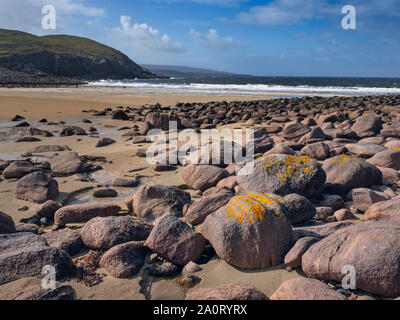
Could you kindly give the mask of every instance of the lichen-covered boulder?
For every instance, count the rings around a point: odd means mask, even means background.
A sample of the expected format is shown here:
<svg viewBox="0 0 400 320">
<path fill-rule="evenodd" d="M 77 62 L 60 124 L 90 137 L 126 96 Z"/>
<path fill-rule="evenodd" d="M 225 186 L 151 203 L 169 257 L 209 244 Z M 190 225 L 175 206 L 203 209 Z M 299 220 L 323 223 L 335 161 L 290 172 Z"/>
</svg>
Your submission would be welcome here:
<svg viewBox="0 0 400 320">
<path fill-rule="evenodd" d="M 250 163 L 239 171 L 237 180 L 241 191 L 244 193 L 252 192 L 261 193 L 274 193 L 283 196 L 292 193 L 296 193 L 306 197 L 315 198 L 319 197 L 322 193 L 326 177 L 324 172 L 317 161 L 307 156 L 300 157 L 283 154 L 276 154 L 262 157 L 254 161 L 254 164 Z"/>
<path fill-rule="evenodd" d="M 201 232 L 210 242 L 219 257 L 231 264 L 246 269 L 259 269 L 277 265 L 281 263 L 285 254 L 289 249 L 289 245 L 292 234 L 291 224 L 286 215 L 286 210 L 283 204 L 284 200 L 279 196 L 272 194 L 255 194 L 251 193 L 245 196 L 239 196 L 232 198 L 228 204 L 206 218 L 202 226 Z"/>
<path fill-rule="evenodd" d="M 354 188 L 367 187 L 374 185 L 380 185 L 382 182 L 382 174 L 378 168 L 362 159 L 358 157 L 345 155 L 339 155 L 324 161 L 323 168 L 326 174 L 326 192 L 336 194 L 345 194 Z"/>
</svg>

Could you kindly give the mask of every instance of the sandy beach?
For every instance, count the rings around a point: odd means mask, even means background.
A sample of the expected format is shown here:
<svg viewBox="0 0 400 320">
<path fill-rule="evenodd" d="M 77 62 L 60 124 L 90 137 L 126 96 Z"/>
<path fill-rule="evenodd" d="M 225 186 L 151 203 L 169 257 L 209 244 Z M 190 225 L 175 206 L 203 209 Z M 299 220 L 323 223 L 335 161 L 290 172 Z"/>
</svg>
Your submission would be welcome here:
<svg viewBox="0 0 400 320">
<path fill-rule="evenodd" d="M 140 94 L 121 88 L 57 88 L 19 89 L 0 89 L 0 164 L 3 171 L 22 160 L 23 166 L 38 167 L 49 173 L 58 184 L 58 195 L 53 199 L 64 207 L 93 203 L 120 206 L 119 216 L 132 215 L 133 198 L 143 186 L 161 185 L 190 194 L 191 200 L 180 213 L 180 221 L 188 221 L 186 214 L 199 201 L 227 192 L 231 197 L 242 194 L 234 170 L 227 179 L 220 178 L 205 187 L 198 187 L 189 180 L 184 166 L 167 166 L 167 170 L 157 170 L 142 154 L 150 144 L 143 141 L 143 123 L 148 113 L 158 119 L 153 109 L 171 118 L 176 109 L 185 125 L 197 128 L 252 128 L 262 133 L 256 157 L 267 157 L 275 153 L 304 161 L 314 161 L 318 169 L 330 157 L 347 157 L 345 146 L 357 154 L 357 149 L 350 149 L 348 143 L 357 144 L 358 136 L 350 132 L 351 124 L 363 120 L 356 106 L 364 102 L 366 115 L 376 108 L 383 113 L 382 118 L 391 121 L 388 115 L 396 110 L 396 97 L 381 98 L 367 97 L 362 98 L 324 97 L 268 100 L 264 97 L 174 94 Z M 164 269 L 174 267 L 160 254 L 147 252 L 143 267 L 134 276 L 119 278 L 111 275 L 109 269 L 97 266 L 96 274 L 104 275 L 101 282 L 91 287 L 74 277 L 59 284 L 73 287 L 77 299 L 91 300 L 102 299 L 158 299 L 165 300 L 184 299 L 196 290 L 233 283 L 252 286 L 270 299 L 285 281 L 301 278 L 307 279 L 300 267 L 289 268 L 281 260 L 270 267 L 242 268 L 219 257 L 207 242 L 208 248 L 200 258 L 201 269 L 190 278 L 181 273 L 181 265 L 173 276 L 149 274 L 148 269 L 160 262 Z M 321 195 L 321 184 L 315 191 L 313 186 L 297 191 L 308 196 L 313 202 L 301 197 L 311 208 L 311 215 L 298 220 L 305 224 L 305 228 L 327 225 L 327 233 L 318 233 L 321 239 L 339 228 L 360 223 L 363 218 L 362 211 L 354 208 L 353 202 L 345 202 L 345 195 L 337 196 Z M 41 205 L 15 196 L 23 174 L 17 178 L 4 174 L 0 182 L 0 211 L 9 214 L 17 228 L 32 230 L 42 235 L 59 232 L 60 227 L 51 219 L 44 224 L 37 213 Z M 88 171 L 57 174 L 51 163 L 55 158 L 69 155 L 73 151 L 92 169 Z M 40 283 L 39 279 L 28 275 L 0 285 L 0 298 L 6 299 L 10 296 Z M 385 181 L 385 186 L 375 189 L 381 200 L 388 200 L 397 196 L 397 180 L 390 183 Z M 337 113 L 332 117 L 323 107 L 336 104 L 343 108 L 350 108 L 353 112 L 350 117 Z M 101 188 L 112 189 L 117 193 L 115 197 L 96 198 L 93 192 Z M 133 187 L 112 186 L 115 178 L 132 179 L 138 183 Z M 67 222 L 67 230 L 79 231 L 89 222 L 85 221 Z M 89 247 L 83 248 L 71 255 L 73 260 L 88 255 Z M 190 232 L 203 232 L 203 224 L 196 222 Z M 65 129 L 78 128 L 86 133 L 82 135 L 72 132 L 64 135 Z M 99 148 L 98 142 L 105 138 L 113 139 L 111 144 Z M 216 188 L 218 181 L 228 182 L 233 177 L 236 183 Z M 37 151 L 44 146 L 58 146 L 60 150 Z M 135 206 L 150 206 L 153 200 L 147 199 Z M 327 214 L 319 214 L 314 207 L 326 207 Z M 370 186 L 371 177 L 360 182 L 360 186 Z M 214 179 L 205 172 L 195 179 Z M 247 183 L 265 183 L 256 176 Z M 126 116 L 125 120 L 113 118 L 119 112 Z M 336 215 L 336 211 L 342 208 L 348 216 Z M 345 132 L 342 126 L 345 116 L 349 118 Z M 359 291 L 357 297 L 369 296 L 369 292 Z M 384 145 L 372 145 L 378 150 L 387 150 Z M 210 166 L 221 174 L 226 169 Z M 327 132 L 322 134 L 315 120 Z M 382 144 L 392 142 L 381 138 L 378 142 Z M 382 176 L 377 176 L 377 184 L 382 183 Z M 319 195 L 307 194 L 308 190 L 313 190 Z M 328 292 L 338 286 L 331 283 Z M 10 120 L 17 115 L 21 116 L 15 121 Z M 296 130 L 286 130 L 293 125 Z M 165 196 L 156 192 L 156 197 Z M 309 146 L 318 148 L 308 150 Z"/>
<path fill-rule="evenodd" d="M 139 107 L 143 105 L 159 103 L 163 105 L 173 105 L 179 102 L 239 101 L 254 100 L 266 100 L 256 96 L 213 95 L 179 94 L 161 94 L 156 92 L 150 93 L 137 92 L 133 89 L 115 88 L 81 87 L 79 88 L 0 88 L 0 119 L 9 119 L 18 114 L 34 120 L 38 120 L 45 118 L 56 120 L 75 119 L 83 116 L 82 110 L 87 109 L 102 110 L 107 107 L 115 107 L 122 105 L 125 107 Z"/>
<path fill-rule="evenodd" d="M 159 184 L 177 187 L 185 183 L 179 174 L 181 170 L 162 172 L 154 172 L 145 158 L 135 156 L 135 150 L 147 145 L 143 144 L 134 145 L 130 142 L 125 142 L 118 128 L 128 125 L 126 121 L 94 117 L 82 112 L 84 110 L 94 110 L 101 111 L 108 107 L 115 108 L 120 106 L 136 108 L 148 104 L 174 105 L 179 102 L 240 101 L 247 101 L 252 98 L 240 96 L 184 95 L 170 94 L 136 94 L 122 89 L 108 88 L 44 88 L 40 89 L 26 88 L 5 89 L 0 88 L 0 120 L 6 123 L 16 115 L 20 115 L 37 128 L 45 130 L 47 126 L 36 121 L 45 118 L 49 121 L 63 121 L 67 124 L 78 125 L 86 130 L 95 125 L 102 135 L 115 139 L 117 143 L 101 149 L 95 147 L 96 137 L 88 136 L 53 137 L 49 138 L 41 137 L 41 141 L 10 143 L 10 140 L 29 134 L 23 127 L 3 138 L 0 144 L 0 159 L 5 160 L 24 159 L 20 157 L 22 152 L 32 150 L 41 145 L 65 145 L 80 155 L 88 155 L 96 157 L 106 157 L 107 162 L 101 164 L 103 169 L 92 174 L 92 182 L 81 182 L 77 176 L 55 178 L 59 185 L 60 193 L 56 200 L 65 204 L 75 204 L 96 201 L 114 202 L 126 210 L 125 198 L 134 193 L 137 188 L 115 188 L 119 193 L 118 198 L 101 200 L 93 198 L 92 193 L 97 187 L 109 185 L 114 177 L 139 178 L 142 184 L 154 185 Z M 234 280 L 255 285 L 262 279 L 263 286 L 259 288 L 268 295 L 272 294 L 283 281 L 298 276 L 297 272 L 287 272 L 284 267 L 252 273 L 242 272 L 220 260 L 216 260 L 208 266 L 205 266 L 202 276 L 204 280 L 201 287 L 216 283 L 220 284 L 229 283 Z M 75 281 L 65 282 L 76 290 L 78 299 L 145 299 L 139 283 L 141 279 L 140 275 L 132 279 L 117 279 L 107 275 L 100 284 L 92 288 Z M 0 185 L 1 211 L 10 213 L 16 224 L 34 215 L 38 206 L 15 198 L 14 193 L 18 180 L 5 180 Z M 186 290 L 178 285 L 177 279 L 150 278 L 149 293 L 152 299 L 184 299 Z M 33 278 L 25 278 L 0 287 L 0 297 L 10 293 L 20 291 L 35 284 L 39 284 L 40 280 Z M 55 156 L 53 152 L 38 155 L 43 159 Z M 82 123 L 82 118 L 91 119 L 92 123 L 88 124 Z M 201 198 L 192 191 L 189 190 L 194 200 Z M 43 227 L 43 232 L 50 231 L 50 227 Z M 72 224 L 73 229 L 84 224 Z M 105 270 L 99 270 L 99 273 L 107 274 Z M 141 169 L 135 173 L 135 168 Z M 261 99 L 255 96 L 254 100 Z M 57 135 L 58 129 L 53 132 Z"/>
</svg>

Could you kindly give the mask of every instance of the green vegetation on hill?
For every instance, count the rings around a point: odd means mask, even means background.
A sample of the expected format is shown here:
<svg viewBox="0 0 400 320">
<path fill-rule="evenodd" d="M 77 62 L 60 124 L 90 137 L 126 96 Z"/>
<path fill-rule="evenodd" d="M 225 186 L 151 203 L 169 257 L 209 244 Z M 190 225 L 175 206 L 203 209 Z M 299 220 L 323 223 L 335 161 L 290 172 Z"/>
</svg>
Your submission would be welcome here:
<svg viewBox="0 0 400 320">
<path fill-rule="evenodd" d="M 131 78 L 153 78 L 155 75 L 135 63 L 122 53 L 112 48 L 89 39 L 80 37 L 64 35 L 36 36 L 28 33 L 17 31 L 0 29 L 0 69 L 6 69 L 30 74 L 41 73 L 47 74 L 52 76 L 82 78 L 83 79 L 99 79 L 110 78 L 114 79 Z"/>
</svg>

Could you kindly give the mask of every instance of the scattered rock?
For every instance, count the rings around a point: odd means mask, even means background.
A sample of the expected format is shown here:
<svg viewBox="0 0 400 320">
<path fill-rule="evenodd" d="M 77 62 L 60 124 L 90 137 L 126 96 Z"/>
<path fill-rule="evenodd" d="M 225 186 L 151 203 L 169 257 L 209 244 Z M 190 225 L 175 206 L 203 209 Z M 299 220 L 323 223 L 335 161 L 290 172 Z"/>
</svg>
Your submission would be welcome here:
<svg viewBox="0 0 400 320">
<path fill-rule="evenodd" d="M 197 225 L 198 224 L 203 223 L 207 216 L 216 211 L 222 207 L 227 204 L 227 203 L 232 197 L 232 193 L 219 193 L 207 197 L 203 197 L 203 198 L 196 201 L 189 206 L 187 211 L 184 215 L 187 222 L 193 225 Z"/>
<path fill-rule="evenodd" d="M 120 244 L 113 247 L 104 253 L 101 258 L 99 263 L 101 267 L 105 269 L 110 275 L 116 278 L 128 278 L 133 276 L 137 274 L 140 270 L 144 264 L 145 258 L 146 249 L 143 241 L 138 242 L 136 241 L 133 241 L 121 244 Z"/>
<path fill-rule="evenodd" d="M 29 300 L 41 301 L 64 300 L 74 300 L 76 296 L 76 292 L 71 286 L 67 285 L 59 286 L 54 289 L 43 289 L 42 285 L 35 285 L 37 286 L 32 286 L 24 289 L 19 292 L 15 293 L 11 293 L 6 296 L 0 299 L 7 300 Z"/>
<path fill-rule="evenodd" d="M 132 188 L 138 186 L 139 182 L 136 178 L 124 179 L 126 178 L 114 178 L 111 183 L 111 185 L 115 187 L 119 187 Z"/>
<path fill-rule="evenodd" d="M 195 289 L 189 292 L 186 297 L 186 300 L 245 300 L 268 300 L 264 293 L 252 286 L 244 284 L 235 283 L 233 284 L 226 284 L 218 286 L 207 288 L 203 288 Z"/>
<path fill-rule="evenodd" d="M 6 179 L 19 179 L 28 174 L 36 171 L 40 171 L 40 169 L 36 167 L 31 163 L 27 161 L 13 161 L 4 169 L 3 173 L 3 177 Z"/>
<path fill-rule="evenodd" d="M 315 242 L 319 241 L 319 239 L 314 237 L 305 237 L 299 239 L 286 255 L 284 259 L 284 262 L 286 266 L 293 268 L 297 268 L 301 266 L 301 259 L 303 255 Z"/>
<path fill-rule="evenodd" d="M 61 249 L 65 251 L 72 256 L 76 254 L 81 250 L 83 243 L 79 232 L 69 229 L 63 229 L 55 231 L 50 231 L 43 234 L 42 237 L 48 242 L 49 246 Z"/>
<path fill-rule="evenodd" d="M 366 220 L 400 220 L 400 196 L 395 197 L 389 200 L 379 202 L 371 205 L 364 214 L 363 219 Z"/>
<path fill-rule="evenodd" d="M 50 219 L 54 219 L 54 215 L 57 210 L 61 208 L 61 205 L 57 202 L 53 200 L 49 200 L 45 202 L 36 209 L 36 215 L 41 217 L 45 217 Z"/>
<path fill-rule="evenodd" d="M 196 261 L 201 255 L 203 251 L 205 240 L 201 234 L 194 231 L 185 223 L 179 220 L 175 217 L 171 215 L 165 215 L 157 220 L 153 229 L 146 241 L 145 245 L 152 250 L 161 256 L 179 265 L 185 266 L 190 261 Z"/>
<path fill-rule="evenodd" d="M 355 218 L 351 211 L 347 209 L 339 209 L 341 210 L 337 210 L 334 214 L 334 218 L 335 217 L 337 221 L 341 221 L 348 220 Z"/>
<path fill-rule="evenodd" d="M 65 136 L 82 135 L 87 135 L 86 131 L 82 128 L 78 126 L 68 126 L 64 128 L 63 128 L 62 132 L 61 130 L 60 136 Z"/>
<path fill-rule="evenodd" d="M 397 150 L 393 149 L 388 149 L 377 153 L 371 158 L 367 160 L 370 163 L 376 166 L 387 168 L 391 168 L 396 170 L 400 170 L 400 151 L 398 148 Z"/>
<path fill-rule="evenodd" d="M 138 220 L 122 216 L 120 217 L 113 216 L 109 217 L 97 217 L 92 219 L 85 224 L 81 231 L 81 235 L 84 245 L 93 249 L 109 249 L 120 244 L 132 241 L 139 241 L 146 240 L 152 230 L 151 226 Z"/>
<path fill-rule="evenodd" d="M 326 174 L 326 187 L 325 191 L 328 193 L 339 194 L 347 194 L 352 188 L 367 187 L 374 185 L 380 185 L 382 181 L 382 175 L 378 168 L 362 159 L 357 157 L 345 155 L 339 155 L 324 161 L 323 168 Z"/>
<path fill-rule="evenodd" d="M 221 168 L 215 166 L 209 165 L 195 165 L 189 164 L 182 170 L 181 174 L 182 178 L 186 185 L 193 189 L 198 190 L 204 191 L 212 187 L 216 186 L 218 182 L 228 176 L 228 172 Z"/>
<path fill-rule="evenodd" d="M 57 181 L 50 177 L 52 176 L 39 171 L 26 175 L 18 181 L 15 192 L 15 197 L 18 199 L 32 202 L 37 203 L 43 203 L 48 200 L 52 200 L 56 198 L 59 194 L 58 185 Z"/>
<path fill-rule="evenodd" d="M 95 217 L 117 216 L 121 208 L 117 205 L 105 203 L 92 202 L 90 203 L 81 204 L 75 205 L 71 205 L 63 207 L 56 211 L 54 218 L 54 221 L 57 226 L 64 226 L 68 223 L 81 222 L 85 222 Z"/>
<path fill-rule="evenodd" d="M 95 146 L 96 147 L 103 147 L 116 143 L 116 141 L 112 139 L 107 137 L 102 137 L 104 138 L 100 138 L 97 142 Z"/>
<path fill-rule="evenodd" d="M 118 192 L 116 190 L 108 188 L 100 188 L 102 189 L 98 189 L 93 192 L 93 197 L 98 198 L 105 198 L 114 197 L 118 196 Z"/>
<path fill-rule="evenodd" d="M 151 222 L 165 214 L 170 214 L 181 218 L 183 206 L 190 203 L 191 199 L 190 194 L 177 188 L 159 185 L 151 186 L 144 185 L 138 188 L 137 192 L 133 196 L 132 205 L 133 213 L 147 221 Z"/>
<path fill-rule="evenodd" d="M 292 225 L 301 223 L 313 218 L 316 213 L 315 209 L 312 205 L 310 201 L 306 198 L 297 194 L 290 194 L 283 197 L 285 207 L 286 207 L 288 213 L 287 218 L 291 221 Z"/>
<path fill-rule="evenodd" d="M 310 300 L 314 301 L 319 300 L 348 300 L 345 296 L 339 293 L 331 288 L 326 284 L 316 279 L 311 279 L 302 277 L 298 278 L 284 281 L 277 290 L 271 297 L 271 300 Z"/>
<path fill-rule="evenodd" d="M 0 211 L 0 234 L 5 234 L 17 232 L 16 231 L 15 225 L 13 219 L 8 215 Z"/>
<path fill-rule="evenodd" d="M 350 199 L 351 198 L 353 202 L 353 206 L 357 209 L 363 212 L 367 211 L 374 203 L 376 203 L 388 200 L 391 198 L 389 196 L 382 192 L 377 192 L 373 190 L 366 188 L 355 188 L 357 189 L 353 189 L 349 194 Z"/>
<path fill-rule="evenodd" d="M 62 174 L 69 174 L 82 173 L 87 171 L 87 166 L 82 160 L 76 152 L 67 152 L 69 153 L 62 154 L 53 158 L 49 160 L 51 168 L 53 173 Z"/>
<path fill-rule="evenodd" d="M 57 248 L 49 247 L 43 238 L 32 233 L 15 233 L 11 234 L 0 235 L 0 285 L 6 283 L 26 277 L 33 276 L 37 276 L 41 275 L 43 267 L 47 265 L 54 267 L 57 275 L 57 280 L 61 280 L 72 273 L 75 267 L 69 255 L 64 251 Z"/>
<path fill-rule="evenodd" d="M 349 265 L 353 266 L 356 271 L 356 287 L 367 292 L 385 296 L 398 296 L 400 293 L 400 277 L 398 276 L 400 271 L 400 246 L 398 241 L 400 234 L 400 223 L 393 221 L 381 221 L 379 222 L 367 222 L 348 227 L 338 231 L 323 239 L 312 246 L 302 257 L 302 268 L 307 276 L 323 280 L 342 281 L 343 275 L 342 270 L 344 266 Z"/>
</svg>

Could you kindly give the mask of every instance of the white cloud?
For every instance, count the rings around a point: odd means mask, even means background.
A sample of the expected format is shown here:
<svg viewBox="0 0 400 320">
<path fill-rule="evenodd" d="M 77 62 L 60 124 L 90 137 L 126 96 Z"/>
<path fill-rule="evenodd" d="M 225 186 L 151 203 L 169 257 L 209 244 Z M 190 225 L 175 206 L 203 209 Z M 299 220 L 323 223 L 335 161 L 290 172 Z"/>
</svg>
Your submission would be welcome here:
<svg viewBox="0 0 400 320">
<path fill-rule="evenodd" d="M 114 31 L 119 37 L 126 41 L 130 41 L 133 46 L 139 45 L 150 50 L 155 51 L 166 53 L 182 53 L 186 51 L 182 43 L 173 40 L 166 34 L 161 34 L 159 30 L 155 29 L 148 25 L 144 23 L 141 24 L 137 23 L 131 24 L 131 17 L 127 16 L 121 16 L 120 20 L 121 28 L 115 28 Z"/>
<path fill-rule="evenodd" d="M 159 2 L 167 2 L 171 3 L 176 2 L 192 2 L 202 4 L 210 5 L 229 6 L 235 6 L 241 3 L 242 2 L 247 2 L 250 0 L 152 0 L 150 1 Z"/>
<path fill-rule="evenodd" d="M 42 7 L 46 5 L 52 5 L 55 7 L 57 16 L 57 29 L 61 29 L 64 27 L 70 16 L 81 15 L 79 16 L 104 17 L 105 13 L 104 9 L 86 5 L 85 0 L 1 0 L 0 17 L 0 28 L 9 29 L 14 29 L 28 32 L 39 33 L 43 33 L 44 31 L 41 27 L 41 23 L 43 16 L 42 12 Z"/>
<path fill-rule="evenodd" d="M 190 33 L 192 37 L 194 42 L 201 46 L 208 48 L 211 48 L 223 50 L 243 47 L 243 45 L 238 41 L 233 40 L 231 37 L 221 37 L 215 29 L 210 29 L 207 34 L 203 34 L 191 28 Z"/>
<path fill-rule="evenodd" d="M 289 25 L 296 24 L 304 20 L 313 18 L 320 15 L 324 14 L 327 10 L 331 10 L 329 5 L 326 0 L 309 0 L 305 1 L 293 0 L 275 0 L 266 5 L 252 7 L 246 12 L 239 13 L 235 20 L 240 23 L 264 25 Z"/>
<path fill-rule="evenodd" d="M 233 21 L 246 24 L 263 25 L 293 25 L 301 23 L 305 20 L 319 18 L 335 18 L 340 22 L 343 15 L 340 11 L 344 5 L 349 4 L 348 1 L 344 0 L 338 3 L 333 3 L 328 0 L 274 0 L 267 4 L 255 6 L 251 7 L 248 11 L 239 13 Z M 349 3 L 355 7 L 357 12 L 358 18 L 374 17 L 378 16 L 387 17 L 394 17 L 398 18 L 400 15 L 400 2 L 397 0 L 386 0 L 382 1 L 370 0 L 353 0 Z M 229 21 L 226 17 L 224 20 Z"/>
</svg>

